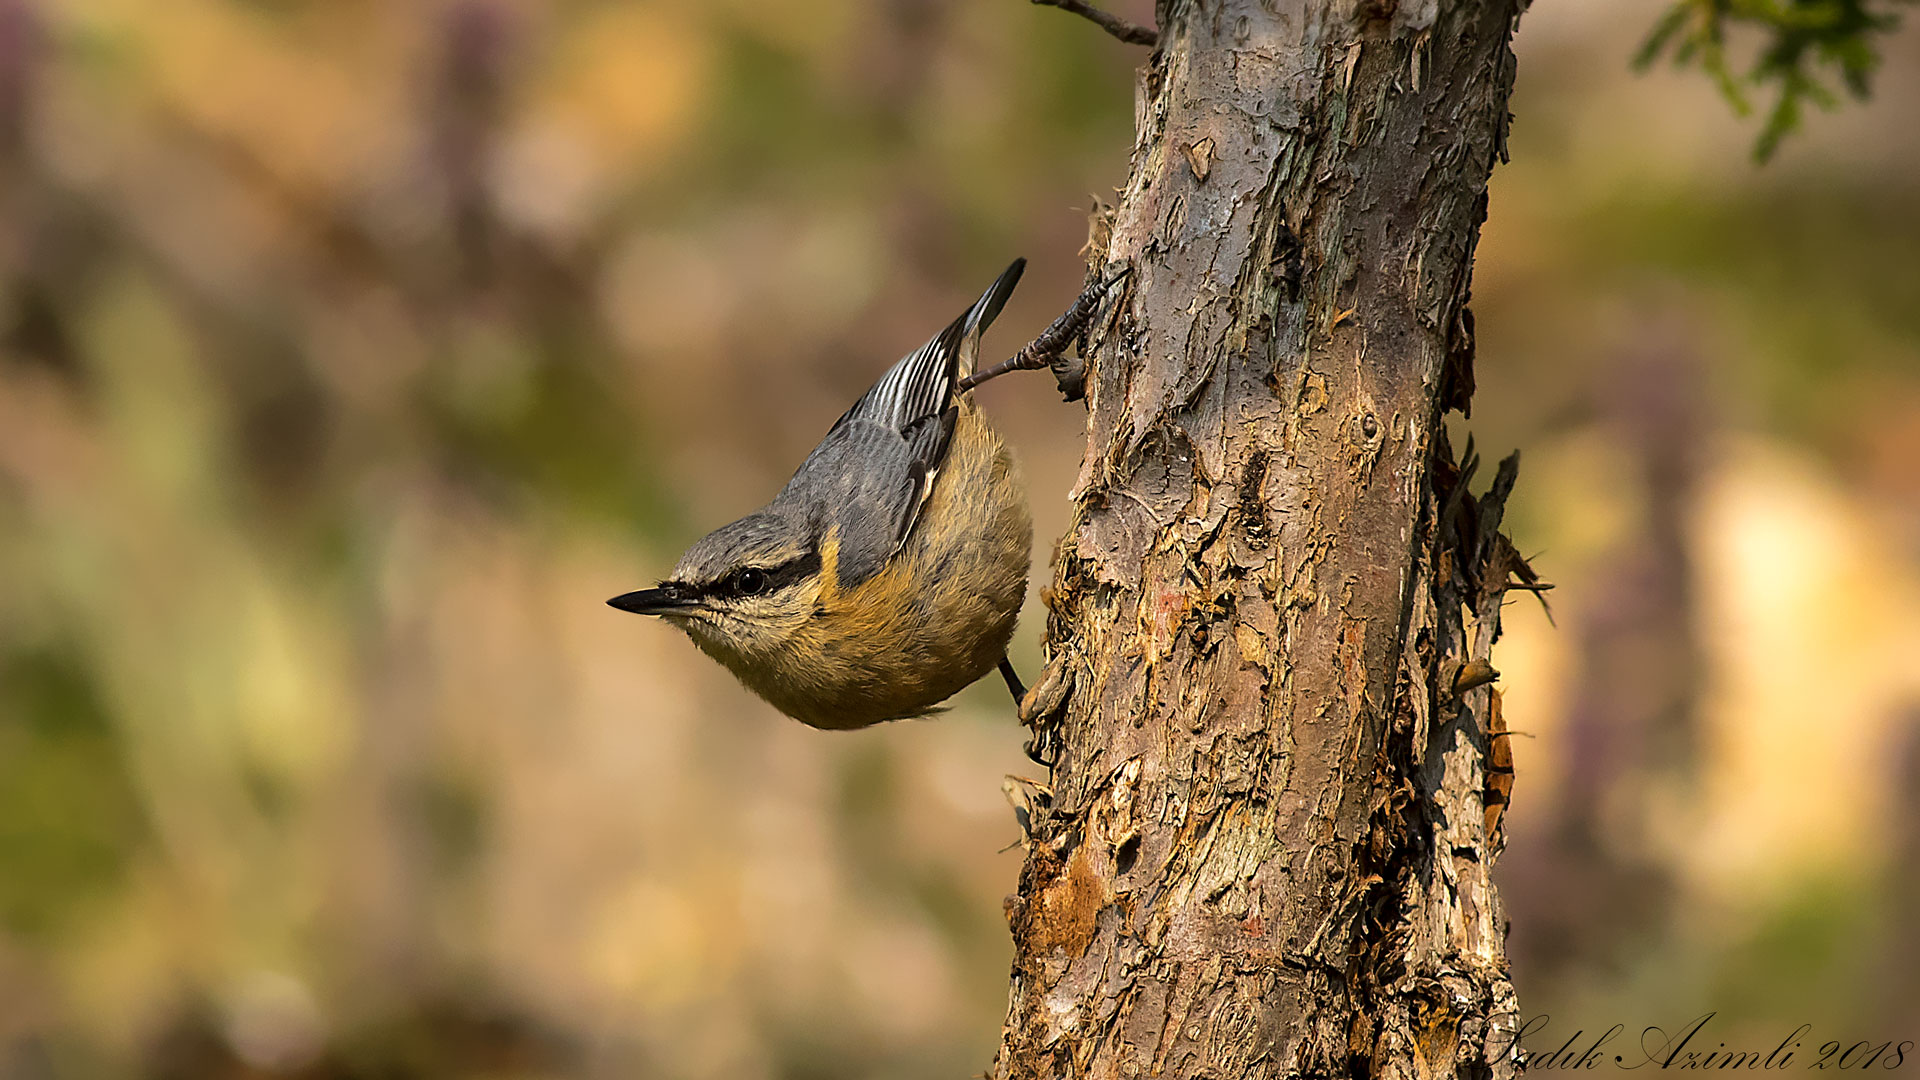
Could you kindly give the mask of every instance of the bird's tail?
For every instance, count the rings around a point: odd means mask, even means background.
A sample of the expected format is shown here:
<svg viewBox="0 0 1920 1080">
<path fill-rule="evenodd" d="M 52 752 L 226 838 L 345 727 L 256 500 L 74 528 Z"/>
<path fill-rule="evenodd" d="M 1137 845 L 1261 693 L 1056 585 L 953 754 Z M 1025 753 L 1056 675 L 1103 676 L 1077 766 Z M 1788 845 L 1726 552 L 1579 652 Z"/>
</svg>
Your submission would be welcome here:
<svg viewBox="0 0 1920 1080">
<path fill-rule="evenodd" d="M 969 309 L 915 351 L 901 358 L 839 419 L 834 430 L 856 419 L 867 419 L 904 434 L 909 426 L 942 414 L 953 401 L 958 381 L 973 372 L 983 332 L 999 313 L 1024 270 L 1025 259 L 1016 259 Z"/>
<path fill-rule="evenodd" d="M 976 372 L 981 339 L 984 333 L 998 315 L 1022 276 L 1026 263 L 1025 258 L 1016 258 L 958 321 L 960 335 L 956 378 L 964 378 Z"/>
</svg>

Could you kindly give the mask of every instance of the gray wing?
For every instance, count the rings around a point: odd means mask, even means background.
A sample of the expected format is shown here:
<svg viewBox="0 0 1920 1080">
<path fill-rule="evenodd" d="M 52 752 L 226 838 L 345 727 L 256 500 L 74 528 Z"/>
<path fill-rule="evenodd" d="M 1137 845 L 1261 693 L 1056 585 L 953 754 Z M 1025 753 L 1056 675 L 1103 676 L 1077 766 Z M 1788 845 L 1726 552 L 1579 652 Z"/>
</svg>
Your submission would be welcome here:
<svg viewBox="0 0 1920 1080">
<path fill-rule="evenodd" d="M 839 549 L 837 572 L 842 587 L 852 587 L 878 573 L 900 548 L 918 516 L 924 490 L 929 490 L 943 448 L 927 445 L 945 432 L 945 441 L 950 441 L 951 427 L 933 421 L 913 428 L 914 439 L 872 421 L 856 417 L 837 425 L 803 465 L 776 502 L 802 501 L 813 516 L 816 535 L 824 535 L 838 525 Z"/>
<path fill-rule="evenodd" d="M 802 496 L 832 520 L 841 523 L 839 574 L 842 586 L 852 586 L 878 572 L 905 543 L 932 488 L 950 446 L 958 415 L 953 392 L 963 362 L 971 369 L 982 334 L 1002 308 L 1024 269 L 1025 259 L 1017 259 L 969 309 L 919 349 L 898 361 L 845 413 L 806 460 L 781 494 L 782 500 Z"/>
</svg>

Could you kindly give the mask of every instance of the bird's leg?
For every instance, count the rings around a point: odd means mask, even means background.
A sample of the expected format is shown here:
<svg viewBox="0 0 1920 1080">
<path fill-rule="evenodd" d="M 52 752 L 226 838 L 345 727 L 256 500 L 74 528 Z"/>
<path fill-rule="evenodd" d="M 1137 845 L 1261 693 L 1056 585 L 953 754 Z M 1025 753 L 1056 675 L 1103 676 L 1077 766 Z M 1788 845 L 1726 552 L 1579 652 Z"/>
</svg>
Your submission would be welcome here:
<svg viewBox="0 0 1920 1080">
<path fill-rule="evenodd" d="M 1012 695 L 1017 706 L 1021 703 L 1027 692 L 1018 675 L 1008 657 L 1003 657 L 998 666 L 999 671 Z"/>
<path fill-rule="evenodd" d="M 1065 350 L 1084 330 L 1105 294 L 1131 272 L 1129 268 L 1104 281 L 1087 287 L 1070 307 L 1039 335 L 1006 361 L 963 378 L 956 385 L 956 392 L 965 392 L 1008 372 L 1053 367 L 1062 390 L 1070 401 L 1080 397 L 1078 382 L 1085 372 L 1069 372 L 1063 361 Z"/>
<path fill-rule="evenodd" d="M 1003 657 L 999 664 L 998 669 L 1014 699 L 1017 708 L 1023 704 L 1027 694 L 1027 690 L 1013 667 L 1009 658 Z M 1051 756 L 1045 752 L 1043 744 L 1050 743 L 1051 738 L 1044 738 L 1036 732 L 1035 738 L 1027 741 L 1024 746 L 1027 756 L 1037 764 L 1052 768 L 1054 763 Z"/>
</svg>

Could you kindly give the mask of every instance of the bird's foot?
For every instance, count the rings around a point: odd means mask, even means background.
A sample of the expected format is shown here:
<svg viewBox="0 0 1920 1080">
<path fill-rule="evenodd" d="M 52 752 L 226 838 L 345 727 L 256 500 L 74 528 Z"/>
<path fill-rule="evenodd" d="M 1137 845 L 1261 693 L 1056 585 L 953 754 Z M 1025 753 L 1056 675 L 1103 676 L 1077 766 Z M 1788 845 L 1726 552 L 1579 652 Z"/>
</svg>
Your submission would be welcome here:
<svg viewBox="0 0 1920 1080">
<path fill-rule="evenodd" d="M 1067 355 L 1068 347 L 1080 339 L 1103 299 L 1113 287 L 1130 275 L 1131 267 L 1123 267 L 1119 272 L 1104 280 L 1088 286 L 1068 309 L 1037 337 L 1008 360 L 959 380 L 956 389 L 962 393 L 1011 371 L 1051 368 L 1066 401 L 1079 400 L 1084 394 L 1086 362 L 1083 355 Z"/>
</svg>

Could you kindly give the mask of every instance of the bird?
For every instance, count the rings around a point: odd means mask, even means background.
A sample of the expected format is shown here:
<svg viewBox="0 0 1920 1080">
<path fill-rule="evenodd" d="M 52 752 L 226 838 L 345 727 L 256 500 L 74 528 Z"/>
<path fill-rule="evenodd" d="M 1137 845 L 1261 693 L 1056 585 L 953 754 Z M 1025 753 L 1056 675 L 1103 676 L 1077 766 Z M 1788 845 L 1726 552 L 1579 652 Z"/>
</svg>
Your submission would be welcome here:
<svg viewBox="0 0 1920 1080">
<path fill-rule="evenodd" d="M 975 373 L 982 339 L 1020 280 L 1026 260 L 1015 259 L 972 305 L 923 345 L 898 360 L 846 411 L 767 505 L 706 535 L 686 549 L 666 581 L 608 600 L 615 609 L 658 617 L 675 626 L 752 691 L 785 714 L 813 728 L 843 730 L 929 715 L 955 693 L 998 668 L 1017 699 L 1024 692 L 1006 654 L 1026 594 L 1032 530 L 1022 478 L 1009 450 L 971 398 L 972 386 L 1004 371 L 1047 363 L 1033 345 L 991 372 Z M 1058 351 L 1070 315 L 1084 324 L 1091 302 L 1082 302 L 1035 343 Z"/>
</svg>

